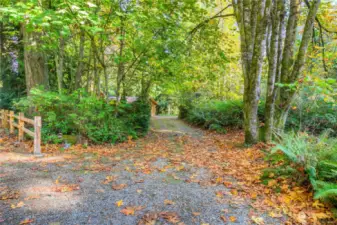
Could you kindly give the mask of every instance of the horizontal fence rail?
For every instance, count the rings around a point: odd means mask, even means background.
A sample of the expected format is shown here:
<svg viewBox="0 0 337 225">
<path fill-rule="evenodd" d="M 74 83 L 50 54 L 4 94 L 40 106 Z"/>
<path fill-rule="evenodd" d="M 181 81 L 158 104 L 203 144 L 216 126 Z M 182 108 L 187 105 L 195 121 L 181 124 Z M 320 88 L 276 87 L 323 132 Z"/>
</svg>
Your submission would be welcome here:
<svg viewBox="0 0 337 225">
<path fill-rule="evenodd" d="M 18 140 L 23 142 L 24 138 L 24 133 L 25 133 L 30 136 L 34 139 L 34 155 L 41 155 L 41 132 L 42 124 L 41 117 L 39 116 L 35 116 L 34 119 L 25 118 L 24 113 L 20 113 L 17 115 L 15 115 L 14 111 L 4 110 L 0 110 L 1 127 L 9 129 L 10 134 L 14 134 L 15 133 L 15 129 L 18 129 Z M 25 126 L 25 124 L 29 124 L 33 126 L 34 127 L 34 131 L 29 130 Z"/>
</svg>

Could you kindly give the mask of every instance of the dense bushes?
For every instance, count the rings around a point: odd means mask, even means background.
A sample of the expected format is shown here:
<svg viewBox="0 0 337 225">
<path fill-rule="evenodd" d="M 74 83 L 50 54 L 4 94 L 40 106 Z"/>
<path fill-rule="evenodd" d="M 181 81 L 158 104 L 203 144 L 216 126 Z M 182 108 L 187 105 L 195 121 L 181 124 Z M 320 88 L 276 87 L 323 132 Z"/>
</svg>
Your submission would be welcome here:
<svg viewBox="0 0 337 225">
<path fill-rule="evenodd" d="M 188 122 L 202 127 L 208 129 L 216 130 L 223 132 L 224 127 L 232 127 L 243 128 L 243 105 L 242 101 L 193 101 L 189 101 L 180 107 L 180 117 Z M 263 110 L 262 105 L 259 108 L 259 115 L 262 121 L 263 117 Z"/>
<path fill-rule="evenodd" d="M 121 103 L 117 105 L 112 102 L 108 103 L 103 99 L 99 99 L 84 92 L 79 90 L 71 94 L 63 95 L 53 92 L 48 92 L 38 89 L 33 89 L 29 97 L 23 99 L 16 104 L 16 107 L 23 111 L 27 112 L 32 111 L 32 106 L 34 106 L 33 111 L 37 114 L 41 115 L 43 119 L 43 141 L 60 141 L 60 134 L 65 135 L 80 135 L 85 137 L 96 143 L 108 142 L 112 143 L 124 141 L 130 136 L 133 138 L 146 134 L 149 125 L 150 111 L 150 107 L 148 102 L 136 102 L 132 104 Z"/>
<path fill-rule="evenodd" d="M 205 101 L 196 99 L 192 101 L 187 101 L 180 106 L 180 117 L 188 122 L 202 127 L 207 129 L 223 127 L 234 127 L 243 128 L 243 101 Z M 326 130 L 330 130 L 331 136 L 337 136 L 337 106 L 332 103 L 321 101 L 314 105 L 309 101 L 302 103 L 297 102 L 290 111 L 286 125 L 286 130 L 296 130 L 305 131 L 314 134 L 319 134 Z M 262 101 L 259 106 L 258 113 L 259 118 L 262 124 L 264 121 L 264 104 Z"/>
<path fill-rule="evenodd" d="M 297 134 L 293 133 L 284 134 L 278 144 L 273 148 L 272 153 L 280 150 L 287 156 L 289 160 L 299 167 L 304 169 L 315 192 L 315 198 L 332 202 L 332 203 L 337 204 L 337 183 L 336 185 L 337 177 L 337 139 L 329 138 L 326 132 L 318 137 L 312 136 L 305 133 L 301 133 Z"/>
</svg>

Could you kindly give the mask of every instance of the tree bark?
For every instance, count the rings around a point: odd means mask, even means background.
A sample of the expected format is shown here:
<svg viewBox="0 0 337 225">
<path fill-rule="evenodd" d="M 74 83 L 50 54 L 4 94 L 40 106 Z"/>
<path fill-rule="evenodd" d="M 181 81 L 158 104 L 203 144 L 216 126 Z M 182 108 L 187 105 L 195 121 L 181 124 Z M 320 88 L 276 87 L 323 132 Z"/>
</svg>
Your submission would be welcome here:
<svg viewBox="0 0 337 225">
<path fill-rule="evenodd" d="M 85 38 L 85 31 L 82 29 L 81 28 L 80 39 L 79 52 L 78 65 L 76 71 L 75 85 L 75 89 L 81 88 L 81 80 L 83 72 L 83 67 L 84 63 L 83 62 L 84 58 L 84 54 Z"/>
<path fill-rule="evenodd" d="M 125 66 L 123 56 L 124 47 L 125 43 L 125 33 L 124 22 L 124 18 L 122 15 L 120 18 L 121 22 L 120 33 L 119 52 L 118 64 L 117 77 L 117 82 L 116 95 L 117 101 L 120 101 L 120 92 L 124 78 L 125 72 Z"/>
<path fill-rule="evenodd" d="M 45 73 L 45 64 L 46 66 L 45 58 L 43 54 L 39 48 L 40 38 L 40 34 L 35 32 L 28 32 L 25 24 L 22 24 L 22 30 L 24 46 L 24 60 L 25 70 L 26 84 L 27 94 L 29 94 L 30 90 L 35 87 L 42 85 L 46 86 L 47 83 Z"/>
<path fill-rule="evenodd" d="M 264 55 L 266 44 L 267 30 L 271 5 L 271 0 L 252 1 L 248 0 L 234 0 L 233 3 L 235 13 L 240 30 L 241 44 L 241 51 L 244 80 L 244 95 L 243 99 L 244 105 L 244 118 L 245 140 L 245 144 L 252 144 L 258 142 L 258 134 L 259 122 L 257 114 L 260 96 L 260 87 L 262 68 Z"/>
<path fill-rule="evenodd" d="M 287 39 L 286 41 L 285 48 L 283 56 L 284 60 L 282 63 L 281 81 L 287 86 L 280 88 L 277 104 L 277 112 L 275 115 L 275 123 L 274 125 L 278 133 L 282 133 L 284 129 L 286 121 L 291 104 L 294 97 L 297 92 L 296 89 L 291 89 L 288 85 L 294 84 L 298 79 L 301 74 L 304 67 L 306 56 L 307 49 L 311 39 L 312 35 L 313 27 L 316 15 L 321 1 L 319 0 L 313 1 L 306 19 L 306 21 L 302 37 L 300 46 L 296 57 L 290 58 L 289 52 L 292 50 L 287 49 Z M 289 30 L 291 37 L 293 33 L 291 29 L 297 29 L 292 27 Z M 292 6 L 299 1 L 293 0 L 291 4 Z M 298 10 L 294 10 L 294 12 L 298 13 Z M 288 21 L 288 26 L 291 22 Z M 287 37 L 288 35 L 288 28 L 287 29 Z M 291 14 L 289 20 L 291 20 Z M 289 62 L 296 61 L 293 63 Z"/>
<path fill-rule="evenodd" d="M 3 22 L 0 21 L 0 76 L 4 75 L 3 74 L 3 62 L 4 58 L 3 60 L 4 48 L 4 43 L 5 39 L 4 38 L 4 34 L 3 30 L 4 30 Z"/>
<path fill-rule="evenodd" d="M 278 70 L 278 59 L 279 55 L 278 53 L 280 42 L 282 42 L 282 36 L 281 38 L 283 18 L 284 11 L 284 4 L 283 0 L 279 0 L 278 3 L 273 5 L 273 9 L 271 18 L 272 22 L 271 27 L 271 36 L 269 49 L 270 49 L 268 56 L 268 73 L 267 88 L 265 108 L 265 135 L 264 140 L 269 143 L 272 139 L 274 118 L 275 102 L 275 84 L 277 76 Z"/>
<path fill-rule="evenodd" d="M 61 35 L 59 42 L 59 49 L 58 54 L 56 54 L 55 60 L 57 76 L 58 90 L 59 93 L 62 94 L 63 82 L 63 76 L 64 58 L 64 51 L 65 41 L 63 37 Z"/>
</svg>

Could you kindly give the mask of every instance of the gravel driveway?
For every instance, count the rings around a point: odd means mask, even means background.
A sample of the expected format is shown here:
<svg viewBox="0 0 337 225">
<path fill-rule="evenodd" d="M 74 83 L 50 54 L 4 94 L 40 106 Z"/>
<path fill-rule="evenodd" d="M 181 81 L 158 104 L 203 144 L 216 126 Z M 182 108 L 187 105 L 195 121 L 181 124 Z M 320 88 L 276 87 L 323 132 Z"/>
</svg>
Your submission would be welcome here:
<svg viewBox="0 0 337 225">
<path fill-rule="evenodd" d="M 74 146 L 64 152 L 55 146 L 47 146 L 42 150 L 47 152 L 43 158 L 34 158 L 28 153 L 20 153 L 19 149 L 13 145 L 13 139 L 7 139 L 3 132 L 0 151 L 0 224 L 34 224 L 45 225 L 106 224 L 121 225 L 144 224 L 207 224 L 211 225 L 222 224 L 253 224 L 250 216 L 252 209 L 248 200 L 234 194 L 225 186 L 214 183 L 215 175 L 206 168 L 193 165 L 181 159 L 183 157 L 185 137 L 197 140 L 202 138 L 203 131 L 192 128 L 175 118 L 154 118 L 152 122 L 152 131 L 146 138 L 116 146 L 95 146 L 85 149 L 80 146 Z M 265 224 L 283 224 L 283 218 L 269 218 L 262 213 L 258 216 L 264 218 Z"/>
</svg>

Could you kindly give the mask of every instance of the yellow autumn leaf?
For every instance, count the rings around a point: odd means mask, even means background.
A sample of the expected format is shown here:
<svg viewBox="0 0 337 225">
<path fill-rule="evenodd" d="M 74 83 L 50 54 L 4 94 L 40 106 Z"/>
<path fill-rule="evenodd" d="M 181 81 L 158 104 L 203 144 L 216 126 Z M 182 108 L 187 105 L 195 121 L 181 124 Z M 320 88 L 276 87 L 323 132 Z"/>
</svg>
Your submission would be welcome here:
<svg viewBox="0 0 337 225">
<path fill-rule="evenodd" d="M 118 201 L 114 204 L 118 207 L 122 206 L 123 204 L 123 200 L 120 200 Z"/>
<path fill-rule="evenodd" d="M 252 216 L 251 218 L 254 223 L 260 225 L 264 225 L 264 219 L 262 217 L 258 217 Z"/>
</svg>

